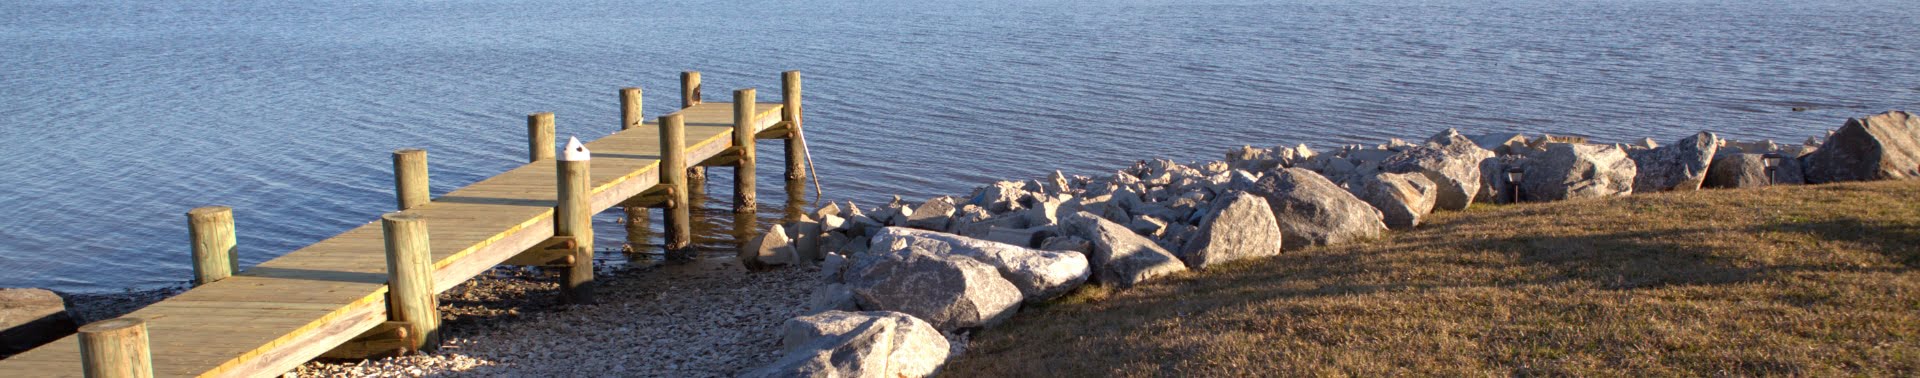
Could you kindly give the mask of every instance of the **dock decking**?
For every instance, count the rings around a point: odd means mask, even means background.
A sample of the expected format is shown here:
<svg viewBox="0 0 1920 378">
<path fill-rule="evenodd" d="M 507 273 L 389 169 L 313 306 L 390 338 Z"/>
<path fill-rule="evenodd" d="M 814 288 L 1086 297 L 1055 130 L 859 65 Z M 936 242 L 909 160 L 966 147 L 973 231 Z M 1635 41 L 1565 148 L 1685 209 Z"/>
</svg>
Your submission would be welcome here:
<svg viewBox="0 0 1920 378">
<path fill-rule="evenodd" d="M 277 376 L 389 322 L 387 257 L 381 223 L 377 220 L 126 315 L 146 320 L 153 376 Z M 446 194 L 408 211 L 425 218 L 431 245 L 434 292 L 443 292 L 493 267 L 525 254 L 542 253 L 536 248 L 555 236 L 554 219 L 557 199 L 556 162 L 550 159 L 535 161 Z M 659 122 L 649 122 L 585 144 L 592 151 L 587 210 L 597 213 L 644 195 L 659 184 L 662 148 Z M 676 112 L 685 122 L 687 166 L 727 158 L 734 145 L 735 109 L 732 103 L 698 103 L 696 75 L 692 105 Z M 0 377 L 57 377 L 82 375 L 81 344 L 77 336 L 71 336 L 0 361 Z M 755 135 L 778 137 L 798 128 L 780 103 L 757 103 L 753 123 Z"/>
</svg>

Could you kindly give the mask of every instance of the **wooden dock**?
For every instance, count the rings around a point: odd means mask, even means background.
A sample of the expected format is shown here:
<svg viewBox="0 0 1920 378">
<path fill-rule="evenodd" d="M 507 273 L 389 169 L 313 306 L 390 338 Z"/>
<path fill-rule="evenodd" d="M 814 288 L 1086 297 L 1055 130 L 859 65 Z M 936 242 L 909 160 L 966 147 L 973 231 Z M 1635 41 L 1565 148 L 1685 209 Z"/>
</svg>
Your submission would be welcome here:
<svg viewBox="0 0 1920 378">
<path fill-rule="evenodd" d="M 398 198 L 404 211 L 354 229 L 224 277 L 219 262 L 232 259 L 224 254 L 195 261 L 204 282 L 186 292 L 126 315 L 121 323 L 98 322 L 78 334 L 0 361 L 0 377 L 122 376 L 144 376 L 136 353 L 147 353 L 150 376 L 274 377 L 319 356 L 359 356 L 421 345 L 435 325 L 406 322 L 399 296 L 390 304 L 390 285 L 389 254 L 407 253 L 387 238 L 395 221 L 424 220 L 431 265 L 430 282 L 416 282 L 438 294 L 500 264 L 537 265 L 570 269 L 570 288 L 586 283 L 584 294 L 591 295 L 591 226 L 584 232 L 555 232 L 570 207 L 561 192 L 568 164 L 588 163 L 584 196 L 577 201 L 588 215 L 618 206 L 664 207 L 667 214 L 669 248 L 685 247 L 685 167 L 662 169 L 672 165 L 719 165 L 752 172 L 754 139 L 788 139 L 788 157 L 801 157 L 800 112 L 798 72 L 784 74 L 783 102 L 765 104 L 751 99 L 743 104 L 700 101 L 699 73 L 683 74 L 682 109 L 652 121 L 640 117 L 639 89 L 622 90 L 623 131 L 586 143 L 592 158 L 575 163 L 554 158 L 551 114 L 529 116 L 530 163 L 422 203 L 417 200 L 426 181 L 422 153 L 395 156 Z M 227 213 L 223 246 L 217 233 L 203 239 L 200 218 L 194 218 L 195 256 L 231 251 L 231 213 Z M 144 343 L 114 332 L 144 322 Z M 791 192 L 806 174 L 789 163 L 786 179 Z M 735 194 L 736 205 L 752 211 L 752 188 Z M 668 143 L 676 123 L 683 124 L 684 144 L 676 147 Z M 752 99 L 753 91 L 734 92 Z M 737 138 L 735 129 L 752 131 Z M 683 147 L 684 157 L 673 159 Z"/>
</svg>

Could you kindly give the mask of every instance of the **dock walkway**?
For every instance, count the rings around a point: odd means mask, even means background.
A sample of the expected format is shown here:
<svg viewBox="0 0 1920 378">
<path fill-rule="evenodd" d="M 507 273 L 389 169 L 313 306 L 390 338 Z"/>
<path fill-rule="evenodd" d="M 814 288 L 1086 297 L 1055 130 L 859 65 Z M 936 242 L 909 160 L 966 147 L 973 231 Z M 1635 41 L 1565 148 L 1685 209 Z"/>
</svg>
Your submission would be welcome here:
<svg viewBox="0 0 1920 378">
<path fill-rule="evenodd" d="M 135 311 L 125 317 L 145 320 L 152 376 L 276 376 L 352 342 L 392 329 L 395 317 L 389 315 L 388 254 L 381 223 L 377 220 Z M 543 248 L 554 241 L 559 167 L 552 159 L 539 159 L 406 210 L 424 219 L 430 236 L 433 293 L 443 292 L 493 267 L 514 261 L 533 259 L 528 265 L 568 264 L 565 253 L 555 255 Z M 659 192 L 674 190 L 660 184 L 663 152 L 661 120 L 638 124 L 638 89 L 632 89 L 626 129 L 585 144 L 592 151 L 586 206 L 589 215 L 623 204 L 679 207 Z M 684 121 L 686 166 L 749 163 L 735 147 L 736 109 L 733 103 L 699 102 L 697 72 L 681 91 L 685 107 L 670 115 Z M 0 377 L 83 376 L 82 342 L 77 334 L 0 361 Z M 788 71 L 785 103 L 757 103 L 748 122 L 755 135 L 768 139 L 798 139 L 798 74 Z M 793 172 L 788 172 L 788 186 L 795 185 Z"/>
</svg>

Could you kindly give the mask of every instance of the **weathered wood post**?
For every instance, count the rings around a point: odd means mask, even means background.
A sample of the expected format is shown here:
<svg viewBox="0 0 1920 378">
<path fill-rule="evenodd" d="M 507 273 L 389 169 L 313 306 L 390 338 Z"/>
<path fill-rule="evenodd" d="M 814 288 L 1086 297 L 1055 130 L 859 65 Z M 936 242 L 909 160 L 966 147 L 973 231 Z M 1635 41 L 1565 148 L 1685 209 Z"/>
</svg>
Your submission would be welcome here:
<svg viewBox="0 0 1920 378">
<path fill-rule="evenodd" d="M 696 71 L 686 71 L 681 74 L 682 94 L 682 108 L 689 108 L 701 103 L 701 73 Z"/>
<path fill-rule="evenodd" d="M 192 247 L 192 254 L 195 286 L 207 284 L 226 278 L 239 271 L 236 251 L 236 238 L 232 208 L 224 206 L 208 206 L 192 209 L 187 213 Z"/>
<path fill-rule="evenodd" d="M 392 156 L 396 189 L 396 195 L 398 210 L 408 210 L 430 202 L 429 177 L 427 162 L 427 151 L 422 149 L 402 149 L 394 152 Z"/>
<path fill-rule="evenodd" d="M 789 193 L 800 193 L 806 177 L 804 164 L 805 160 L 804 151 L 799 135 L 802 131 L 801 112 L 802 88 L 800 71 L 785 71 L 782 76 L 782 92 L 783 98 L 782 121 L 788 124 L 788 135 L 784 137 L 785 157 L 785 185 Z"/>
<path fill-rule="evenodd" d="M 734 208 L 735 213 L 755 212 L 757 206 L 756 201 L 755 135 L 757 131 L 755 117 L 757 110 L 757 102 L 756 90 L 749 88 L 734 91 L 734 121 L 732 139 L 738 159 L 735 163 Z"/>
<path fill-rule="evenodd" d="M 622 204 L 626 234 L 627 246 L 626 250 L 631 250 L 632 246 L 645 243 L 649 229 L 650 217 L 650 211 L 648 207 L 639 205 L 631 200 Z M 643 102 L 642 91 L 639 87 L 623 88 L 620 92 L 620 96 L 622 112 L 622 130 L 629 130 L 640 127 L 644 124 Z"/>
<path fill-rule="evenodd" d="M 389 321 L 405 322 L 411 350 L 433 349 L 439 342 L 438 328 L 440 319 L 438 314 L 436 293 L 433 289 L 433 262 L 427 225 L 424 217 L 415 213 L 402 211 L 384 214 L 382 218 L 388 277 Z"/>
<path fill-rule="evenodd" d="M 122 317 L 92 323 L 78 328 L 78 335 L 84 376 L 89 378 L 126 377 L 144 378 L 153 376 L 147 327 L 143 318 Z"/>
<path fill-rule="evenodd" d="M 678 114 L 670 114 L 659 119 L 662 157 L 658 169 L 660 173 L 659 182 L 667 186 L 667 199 L 663 207 L 666 220 L 666 250 L 673 251 L 685 249 L 690 244 L 691 228 L 686 173 L 687 161 L 683 118 Z"/>
<path fill-rule="evenodd" d="M 630 87 L 619 90 L 622 113 L 622 121 L 621 130 L 627 130 L 639 127 L 644 123 L 642 95 L 642 90 L 637 87 Z"/>
<path fill-rule="evenodd" d="M 529 162 L 533 162 L 554 157 L 554 114 L 550 112 L 543 112 L 529 115 L 527 124 L 529 140 Z"/>
<path fill-rule="evenodd" d="M 562 285 L 569 303 L 593 303 L 594 276 L 592 212 L 589 208 L 590 190 L 589 184 L 591 152 L 576 138 L 571 138 L 557 161 L 558 198 L 554 221 L 554 235 L 571 237 L 573 241 L 568 269 L 565 273 Z"/>
</svg>

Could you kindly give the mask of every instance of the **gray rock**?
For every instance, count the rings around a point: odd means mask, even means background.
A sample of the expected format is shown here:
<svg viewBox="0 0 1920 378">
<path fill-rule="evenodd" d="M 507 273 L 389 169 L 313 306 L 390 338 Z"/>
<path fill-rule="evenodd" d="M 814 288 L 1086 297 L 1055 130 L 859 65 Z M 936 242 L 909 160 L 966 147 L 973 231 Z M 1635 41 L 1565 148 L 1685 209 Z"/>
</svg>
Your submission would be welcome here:
<svg viewBox="0 0 1920 378">
<path fill-rule="evenodd" d="M 970 238 L 949 234 L 899 228 L 888 228 L 874 238 L 875 245 L 886 245 L 891 249 L 906 248 L 920 244 L 934 252 L 969 257 L 993 266 L 1002 277 L 1016 286 L 1027 302 L 1042 302 L 1059 296 L 1086 282 L 1090 274 L 1088 258 L 1082 254 L 1074 252 L 1036 250 L 1023 246 Z M 928 245 L 925 241 L 938 242 L 941 246 Z"/>
<path fill-rule="evenodd" d="M 926 322 L 903 313 L 882 311 L 870 312 L 831 311 L 789 319 L 782 327 L 782 358 L 767 366 L 747 372 L 741 377 L 926 377 L 936 374 L 949 356 L 950 346 L 942 334 Z"/>
<path fill-rule="evenodd" d="M 800 262 L 811 262 L 821 260 L 823 253 L 820 246 L 824 243 L 821 224 L 804 218 L 800 221 L 795 223 L 791 229 L 792 233 L 791 246 Z"/>
<path fill-rule="evenodd" d="M 1157 237 L 1167 228 L 1167 222 L 1150 216 L 1140 215 L 1127 224 L 1128 228 L 1137 234 L 1151 238 Z"/>
<path fill-rule="evenodd" d="M 1629 156 L 1635 164 L 1636 170 L 1633 183 L 1633 191 L 1637 193 L 1650 193 L 1673 190 L 1686 191 L 1698 190 L 1705 179 L 1709 166 L 1716 152 L 1720 139 L 1711 132 L 1702 132 L 1678 141 L 1671 145 L 1645 150 L 1629 152 Z"/>
<path fill-rule="evenodd" d="M 756 270 L 785 265 L 792 264 L 798 261 L 797 254 L 788 238 L 788 234 L 781 225 L 773 225 L 765 232 L 753 238 L 739 250 L 739 258 L 746 267 L 751 270 Z"/>
<path fill-rule="evenodd" d="M 1092 252 L 1087 256 L 1092 267 L 1094 280 L 1102 283 L 1119 287 L 1129 287 L 1154 278 L 1187 270 L 1186 266 L 1176 257 L 1152 241 L 1136 234 L 1122 225 L 1086 212 L 1080 212 L 1068 216 L 1062 220 L 1062 234 L 1075 236 L 1090 241 Z"/>
<path fill-rule="evenodd" d="M 1501 155 L 1481 161 L 1481 175 L 1482 189 L 1475 201 L 1481 203 L 1497 203 L 1501 204 L 1513 202 L 1513 187 L 1507 175 L 1507 170 L 1512 167 L 1521 167 L 1525 158 L 1519 155 Z"/>
<path fill-rule="evenodd" d="M 1282 251 L 1282 233 L 1270 207 L 1265 199 L 1257 195 L 1240 192 L 1234 192 L 1215 199 L 1210 211 L 1191 235 L 1179 235 L 1174 242 L 1184 242 L 1179 256 L 1189 268 L 1203 269 L 1210 265 L 1248 258 L 1277 255 Z"/>
<path fill-rule="evenodd" d="M 819 207 L 813 214 L 815 219 L 824 219 L 830 216 L 839 216 L 841 209 L 837 203 L 830 202 L 825 205 Z"/>
<path fill-rule="evenodd" d="M 1554 201 L 1579 198 L 1622 196 L 1632 194 L 1636 167 L 1634 162 L 1618 147 L 1565 143 L 1548 143 L 1544 151 L 1524 161 L 1521 188 L 1522 199 L 1528 201 Z"/>
<path fill-rule="evenodd" d="M 1054 234 L 1052 227 L 1036 227 L 1019 229 L 992 227 L 985 238 L 979 239 L 1029 248 L 1037 247 L 1039 243 Z"/>
<path fill-rule="evenodd" d="M 1066 235 L 1057 235 L 1046 239 L 1041 243 L 1038 249 L 1053 251 L 1067 251 L 1078 252 L 1089 256 L 1093 253 L 1093 248 L 1091 242 L 1076 236 Z"/>
<path fill-rule="evenodd" d="M 1751 188 L 1768 186 L 1770 182 L 1766 172 L 1763 154 L 1739 153 L 1719 154 L 1712 162 L 1703 183 L 1703 187 L 1712 188 Z"/>
<path fill-rule="evenodd" d="M 1002 277 L 995 267 L 970 257 L 946 253 L 943 243 L 931 240 L 921 240 L 899 248 L 888 248 L 888 244 L 876 238 L 873 245 L 874 250 L 856 259 L 846 275 L 846 280 L 861 309 L 903 312 L 927 321 L 942 331 L 982 328 L 997 324 L 1013 314 L 1024 297 L 1018 287 Z"/>
<path fill-rule="evenodd" d="M 1920 176 L 1920 119 L 1905 111 L 1891 111 L 1862 118 L 1852 118 L 1825 141 L 1819 149 L 1805 158 L 1805 182 L 1814 184 L 1836 182 L 1899 179 Z"/>
<path fill-rule="evenodd" d="M 1798 185 L 1806 183 L 1804 173 L 1806 164 L 1804 163 L 1806 155 L 1787 154 L 1781 161 L 1773 173 L 1773 185 Z"/>
<path fill-rule="evenodd" d="M 957 208 L 952 198 L 943 196 L 930 199 L 914 209 L 912 214 L 908 216 L 905 226 L 927 230 L 940 231 L 947 231 L 950 220 Z"/>
<path fill-rule="evenodd" d="M 1517 150 L 1526 148 L 1527 144 L 1527 138 L 1521 134 L 1515 133 L 1491 133 L 1489 134 L 1482 134 L 1469 137 L 1476 145 L 1500 155 L 1505 155 L 1518 154 Z"/>
<path fill-rule="evenodd" d="M 850 258 L 864 255 L 870 252 L 870 236 L 858 236 L 853 238 L 840 249 L 837 251 L 839 255 L 846 256 Z"/>
<path fill-rule="evenodd" d="M 66 310 L 64 302 L 59 295 L 49 290 L 33 288 L 0 288 L 0 355 L 10 355 L 28 350 L 75 333 L 77 326 L 76 322 Z"/>
<path fill-rule="evenodd" d="M 1448 210 L 1461 210 L 1469 206 L 1480 191 L 1481 179 L 1480 166 L 1482 161 L 1495 156 L 1494 152 L 1482 148 L 1468 141 L 1462 140 L 1436 148 L 1426 147 L 1410 148 L 1383 161 L 1380 166 L 1385 172 L 1400 173 L 1420 173 L 1437 186 L 1435 208 Z"/>
<path fill-rule="evenodd" d="M 1357 197 L 1381 211 L 1384 223 L 1391 229 L 1410 229 L 1419 225 L 1423 217 L 1434 210 L 1438 187 L 1424 175 L 1409 173 L 1380 173 L 1365 180 L 1362 185 L 1350 189 Z"/>
<path fill-rule="evenodd" d="M 853 296 L 852 291 L 843 284 L 837 283 L 831 283 L 818 286 L 810 293 L 807 313 L 818 313 L 832 311 L 858 311 L 858 305 Z"/>
<path fill-rule="evenodd" d="M 1010 211 L 1014 203 L 1020 198 L 1026 195 L 1027 191 L 1023 189 L 1021 183 L 1012 181 L 999 181 L 991 185 L 977 190 L 975 195 L 968 199 L 967 203 L 981 206 L 994 215 Z"/>
<path fill-rule="evenodd" d="M 1249 192 L 1265 197 L 1282 229 L 1284 247 L 1290 249 L 1316 245 L 1328 245 L 1377 237 L 1386 229 L 1381 212 L 1319 175 L 1305 169 L 1289 168 L 1267 173 Z"/>
</svg>

